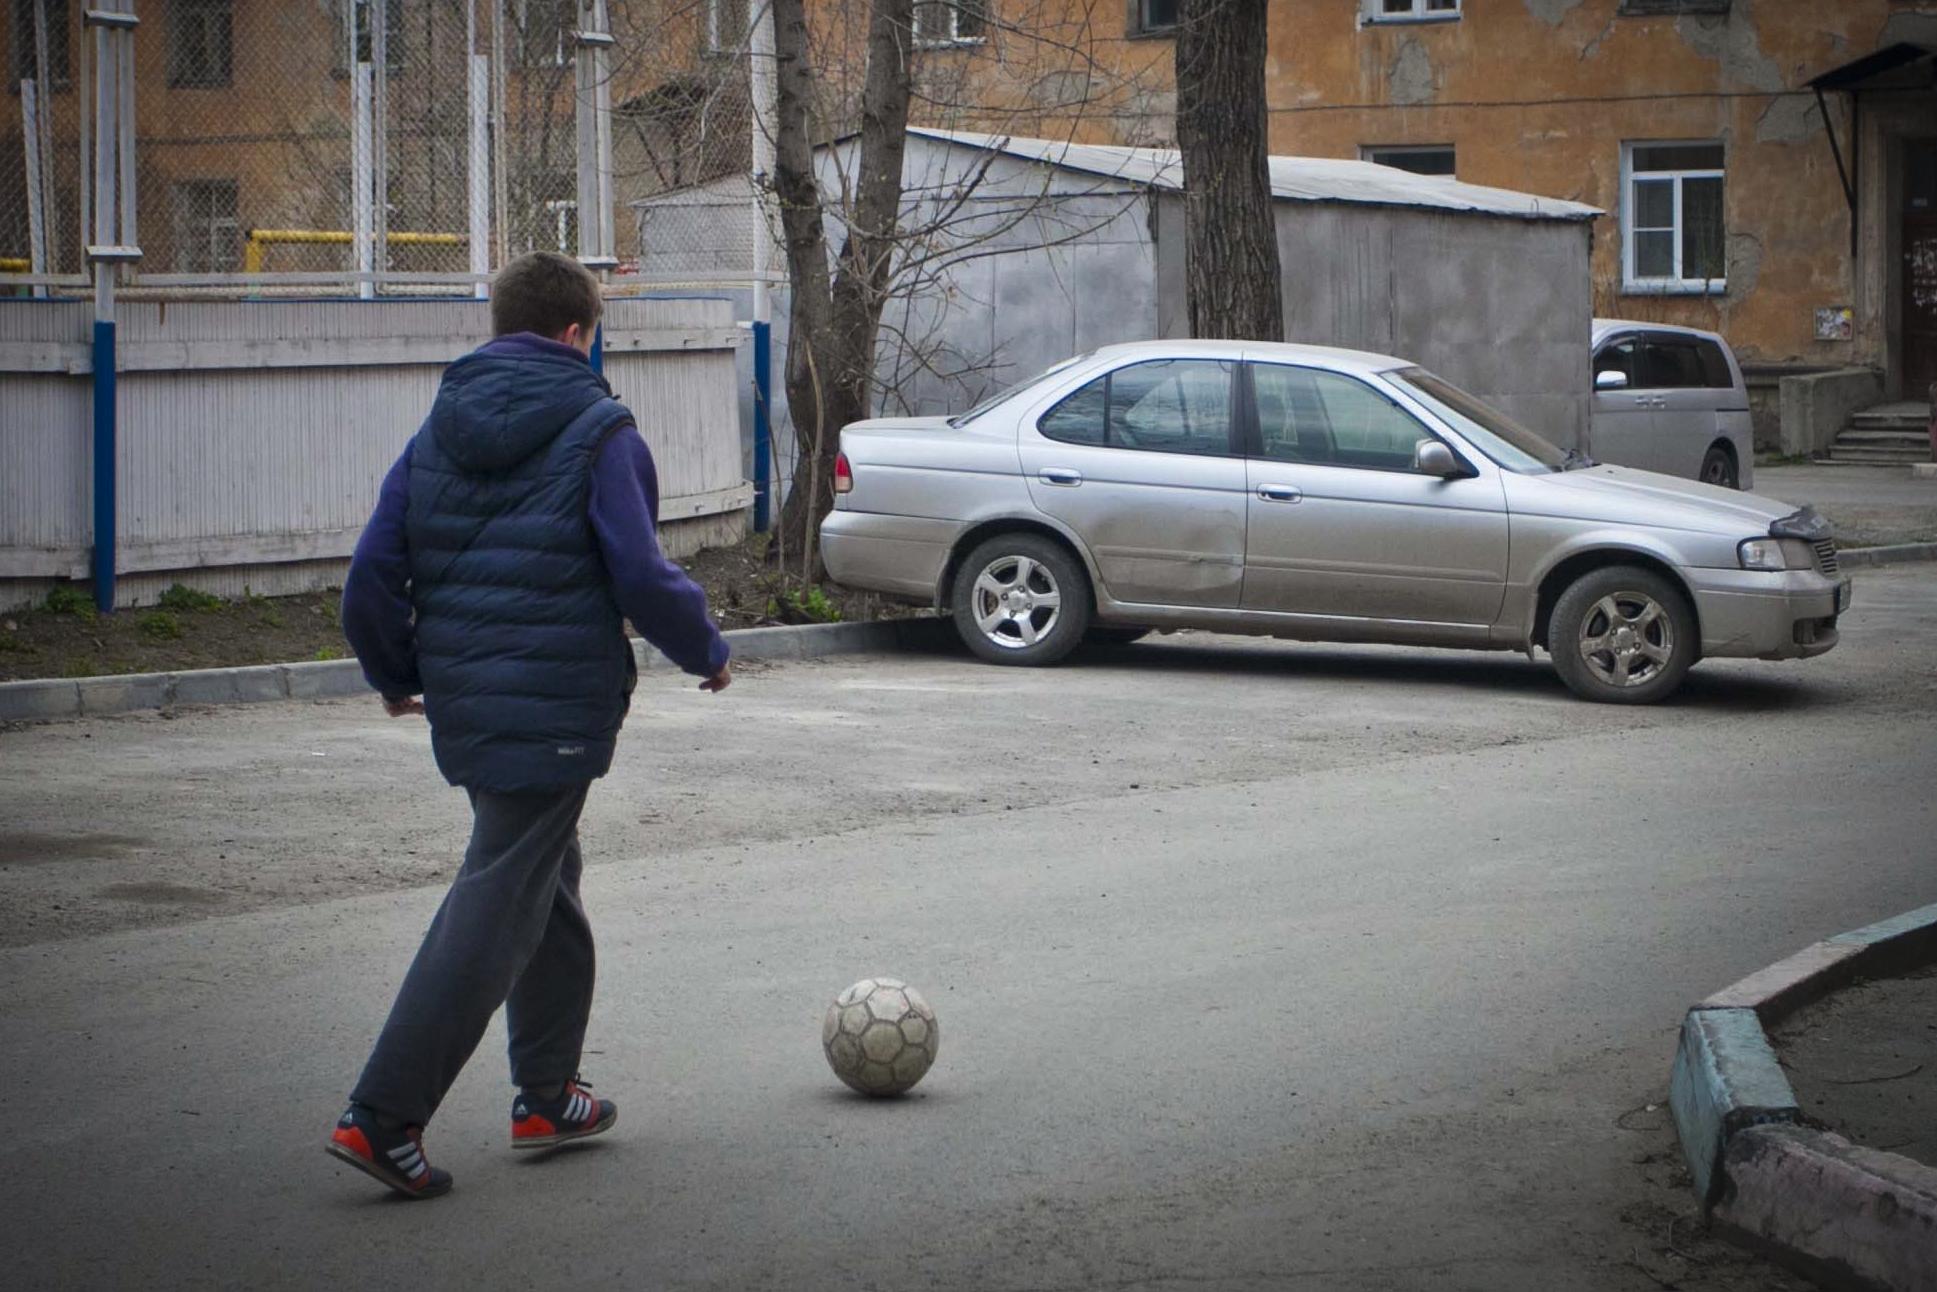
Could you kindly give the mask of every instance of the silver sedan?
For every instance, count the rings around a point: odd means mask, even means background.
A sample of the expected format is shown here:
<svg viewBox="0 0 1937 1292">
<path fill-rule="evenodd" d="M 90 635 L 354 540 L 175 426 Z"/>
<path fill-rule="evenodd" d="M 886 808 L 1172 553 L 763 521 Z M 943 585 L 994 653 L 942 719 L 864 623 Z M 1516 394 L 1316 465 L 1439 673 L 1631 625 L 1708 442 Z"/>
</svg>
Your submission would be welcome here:
<svg viewBox="0 0 1937 1292">
<path fill-rule="evenodd" d="M 1077 357 L 954 418 L 873 419 L 842 430 L 834 509 L 820 528 L 824 560 L 835 581 L 928 604 L 950 614 L 970 649 L 997 664 L 1050 664 L 1087 639 L 1129 641 L 1153 629 L 1194 628 L 1292 638 L 1548 652 L 1565 684 L 1588 700 L 1645 704 L 1668 695 L 1702 656 L 1798 659 L 1831 650 L 1850 595 L 1829 527 L 1818 515 L 1754 495 L 1591 461 L 1557 447 L 1425 369 L 1388 356 L 1312 346 L 1173 341 L 1113 346 Z"/>
</svg>

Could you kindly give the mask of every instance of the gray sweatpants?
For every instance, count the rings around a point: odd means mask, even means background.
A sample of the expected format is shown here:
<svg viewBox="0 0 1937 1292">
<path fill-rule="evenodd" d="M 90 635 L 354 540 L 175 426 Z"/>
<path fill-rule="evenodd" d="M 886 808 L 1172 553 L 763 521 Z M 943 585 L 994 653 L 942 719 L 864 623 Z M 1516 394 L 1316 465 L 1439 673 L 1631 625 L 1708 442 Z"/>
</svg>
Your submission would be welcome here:
<svg viewBox="0 0 1937 1292">
<path fill-rule="evenodd" d="M 578 895 L 582 862 L 576 830 L 589 785 L 547 794 L 504 794 L 472 790 L 474 826 L 464 863 L 427 931 L 351 1099 L 414 1126 L 427 1123 L 475 1048 L 500 1003 L 506 1008 L 512 1082 L 523 1087 L 556 1085 L 576 1075 L 593 992 L 595 963 L 591 931 Z"/>
</svg>

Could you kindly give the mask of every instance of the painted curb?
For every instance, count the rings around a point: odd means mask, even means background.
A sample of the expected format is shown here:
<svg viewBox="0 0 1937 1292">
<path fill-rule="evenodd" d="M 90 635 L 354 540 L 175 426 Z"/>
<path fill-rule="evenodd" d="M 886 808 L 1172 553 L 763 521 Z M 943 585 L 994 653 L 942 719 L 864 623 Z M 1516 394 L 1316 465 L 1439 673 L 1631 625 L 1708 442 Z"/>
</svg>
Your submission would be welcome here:
<svg viewBox="0 0 1937 1292">
<path fill-rule="evenodd" d="M 1872 566 L 1925 561 L 1937 561 L 1937 542 L 1913 543 L 1842 549 L 1837 552 L 1838 561 L 1844 566 Z"/>
<path fill-rule="evenodd" d="M 1723 1168 L 1724 1151 L 1733 1137 L 1751 1126 L 1794 1123 L 1800 1116 L 1795 1097 L 1754 1011 L 1746 1009 L 1692 1009 L 1685 1017 L 1671 1077 L 1669 1102 L 1695 1188 L 1705 1207 L 1716 1203 L 1726 1178 Z"/>
<path fill-rule="evenodd" d="M 1937 961 L 1937 903 L 1820 941 L 1706 998 L 1685 1015 L 1672 1070 L 1669 1103 L 1688 1167 L 1704 1207 L 1727 1225 L 1804 1268 L 1844 1274 L 1875 1287 L 1937 1292 L 1937 1171 L 1896 1155 L 1876 1152 L 1804 1126 L 1795 1096 L 1763 1028 L 1860 977 L 1893 976 Z"/>
<path fill-rule="evenodd" d="M 51 679 L 0 683 L 0 722 L 68 719 L 164 709 L 180 705 L 222 705 L 291 700 L 336 699 L 370 692 L 355 659 L 70 679 Z M 936 649 L 955 639 L 947 621 L 926 617 L 900 620 L 744 629 L 725 632 L 735 662 L 745 663 L 812 659 L 834 655 Z M 670 664 L 644 641 L 634 640 L 633 649 L 642 671 L 670 668 Z"/>
</svg>

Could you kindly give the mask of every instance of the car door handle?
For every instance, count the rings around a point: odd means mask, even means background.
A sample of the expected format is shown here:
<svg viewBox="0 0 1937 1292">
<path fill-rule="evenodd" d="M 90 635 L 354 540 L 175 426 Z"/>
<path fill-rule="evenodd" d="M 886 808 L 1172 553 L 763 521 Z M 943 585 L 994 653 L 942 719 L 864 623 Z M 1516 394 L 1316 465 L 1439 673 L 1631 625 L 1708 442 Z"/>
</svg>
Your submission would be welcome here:
<svg viewBox="0 0 1937 1292">
<path fill-rule="evenodd" d="M 1290 485 L 1261 484 L 1257 490 L 1258 496 L 1263 500 L 1276 502 L 1297 503 L 1302 499 L 1302 491 Z"/>
<path fill-rule="evenodd" d="M 1080 486 L 1083 478 L 1080 472 L 1073 469 L 1050 467 L 1039 470 L 1039 479 L 1047 484 L 1069 487 Z"/>
</svg>

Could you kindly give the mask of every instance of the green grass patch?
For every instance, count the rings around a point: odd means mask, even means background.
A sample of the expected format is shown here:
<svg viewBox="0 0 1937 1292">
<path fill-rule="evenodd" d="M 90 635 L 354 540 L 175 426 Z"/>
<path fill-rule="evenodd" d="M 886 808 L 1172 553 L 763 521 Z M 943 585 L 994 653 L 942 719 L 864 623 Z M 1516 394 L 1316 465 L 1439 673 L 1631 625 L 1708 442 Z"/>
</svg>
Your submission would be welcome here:
<svg viewBox="0 0 1937 1292">
<path fill-rule="evenodd" d="M 137 619 L 137 629 L 143 636 L 156 640 L 177 640 L 185 634 L 179 617 L 171 611 L 158 609 L 141 614 Z"/>
<path fill-rule="evenodd" d="M 221 609 L 224 604 L 222 599 L 212 594 L 177 583 L 172 585 L 159 596 L 158 605 L 164 610 L 175 612 L 203 612 Z"/>
</svg>

